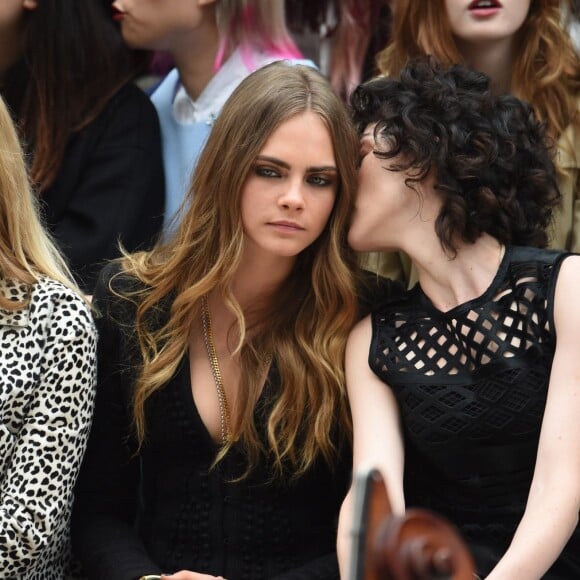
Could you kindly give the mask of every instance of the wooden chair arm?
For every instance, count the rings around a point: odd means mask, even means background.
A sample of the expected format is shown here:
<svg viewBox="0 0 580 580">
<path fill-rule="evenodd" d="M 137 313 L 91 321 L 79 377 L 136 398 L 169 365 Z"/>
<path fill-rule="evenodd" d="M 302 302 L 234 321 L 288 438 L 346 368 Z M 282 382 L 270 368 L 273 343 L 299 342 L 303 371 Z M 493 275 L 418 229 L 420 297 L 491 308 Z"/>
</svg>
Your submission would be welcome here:
<svg viewBox="0 0 580 580">
<path fill-rule="evenodd" d="M 393 516 L 384 480 L 377 470 L 372 469 L 355 474 L 354 491 L 353 545 L 348 580 L 471 580 L 475 579 L 473 559 L 455 527 L 440 516 L 427 510 L 409 508 L 403 516 Z"/>
</svg>

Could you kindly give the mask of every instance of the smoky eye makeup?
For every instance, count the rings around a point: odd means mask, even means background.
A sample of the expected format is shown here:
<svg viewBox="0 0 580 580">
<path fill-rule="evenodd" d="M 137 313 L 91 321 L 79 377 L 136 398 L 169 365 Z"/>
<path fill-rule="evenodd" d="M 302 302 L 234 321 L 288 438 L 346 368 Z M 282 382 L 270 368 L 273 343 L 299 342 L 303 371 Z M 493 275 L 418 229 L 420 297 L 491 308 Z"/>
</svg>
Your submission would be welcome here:
<svg viewBox="0 0 580 580">
<path fill-rule="evenodd" d="M 337 181 L 337 171 L 326 171 L 328 172 L 314 173 L 307 176 L 307 181 L 314 186 L 319 187 L 323 187 L 334 186 Z"/>
<path fill-rule="evenodd" d="M 260 177 L 271 178 L 280 177 L 280 172 L 275 168 L 270 165 L 262 163 L 255 163 L 253 166 L 253 173 Z"/>
</svg>

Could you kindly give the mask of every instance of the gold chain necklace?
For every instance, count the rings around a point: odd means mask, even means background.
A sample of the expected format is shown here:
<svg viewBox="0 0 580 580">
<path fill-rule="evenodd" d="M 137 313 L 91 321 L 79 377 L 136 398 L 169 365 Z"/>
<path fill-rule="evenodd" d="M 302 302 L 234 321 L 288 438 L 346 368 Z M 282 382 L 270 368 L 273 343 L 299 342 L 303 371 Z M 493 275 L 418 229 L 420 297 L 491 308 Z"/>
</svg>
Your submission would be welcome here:
<svg viewBox="0 0 580 580">
<path fill-rule="evenodd" d="M 213 338 L 211 316 L 208 304 L 207 297 L 203 295 L 202 302 L 201 320 L 202 324 L 204 341 L 207 352 L 210 365 L 216 388 L 220 412 L 221 437 L 223 446 L 229 442 L 231 430 L 230 429 L 230 415 L 229 408 L 223 383 L 216 350 Z"/>
</svg>

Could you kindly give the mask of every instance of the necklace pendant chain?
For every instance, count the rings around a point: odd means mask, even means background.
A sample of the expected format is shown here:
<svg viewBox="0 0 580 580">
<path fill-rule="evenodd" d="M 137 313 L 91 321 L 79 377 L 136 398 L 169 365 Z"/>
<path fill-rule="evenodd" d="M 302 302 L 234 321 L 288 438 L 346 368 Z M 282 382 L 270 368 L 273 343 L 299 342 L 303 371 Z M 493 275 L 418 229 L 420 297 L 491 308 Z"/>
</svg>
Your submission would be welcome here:
<svg viewBox="0 0 580 580">
<path fill-rule="evenodd" d="M 213 337 L 211 315 L 209 308 L 207 297 L 203 296 L 201 300 L 202 304 L 201 318 L 204 342 L 206 348 L 211 369 L 216 388 L 219 407 L 222 445 L 226 445 L 230 440 L 231 431 L 230 426 L 230 416 L 229 407 L 224 387 Z"/>
</svg>

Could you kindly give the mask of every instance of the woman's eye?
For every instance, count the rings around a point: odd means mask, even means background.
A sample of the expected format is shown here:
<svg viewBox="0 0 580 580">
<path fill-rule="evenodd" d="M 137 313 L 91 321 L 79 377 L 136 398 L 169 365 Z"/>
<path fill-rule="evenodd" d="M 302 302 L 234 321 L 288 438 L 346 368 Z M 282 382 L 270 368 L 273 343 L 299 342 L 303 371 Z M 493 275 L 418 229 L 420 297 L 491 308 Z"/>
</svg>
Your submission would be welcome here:
<svg viewBox="0 0 580 580">
<path fill-rule="evenodd" d="M 308 178 L 308 182 L 313 185 L 319 187 L 324 187 L 330 185 L 332 185 L 333 182 L 329 177 L 320 175 L 313 175 Z"/>
<path fill-rule="evenodd" d="M 279 172 L 274 169 L 270 167 L 264 166 L 256 166 L 255 168 L 255 172 L 257 176 L 268 178 L 272 178 L 279 177 Z"/>
</svg>

